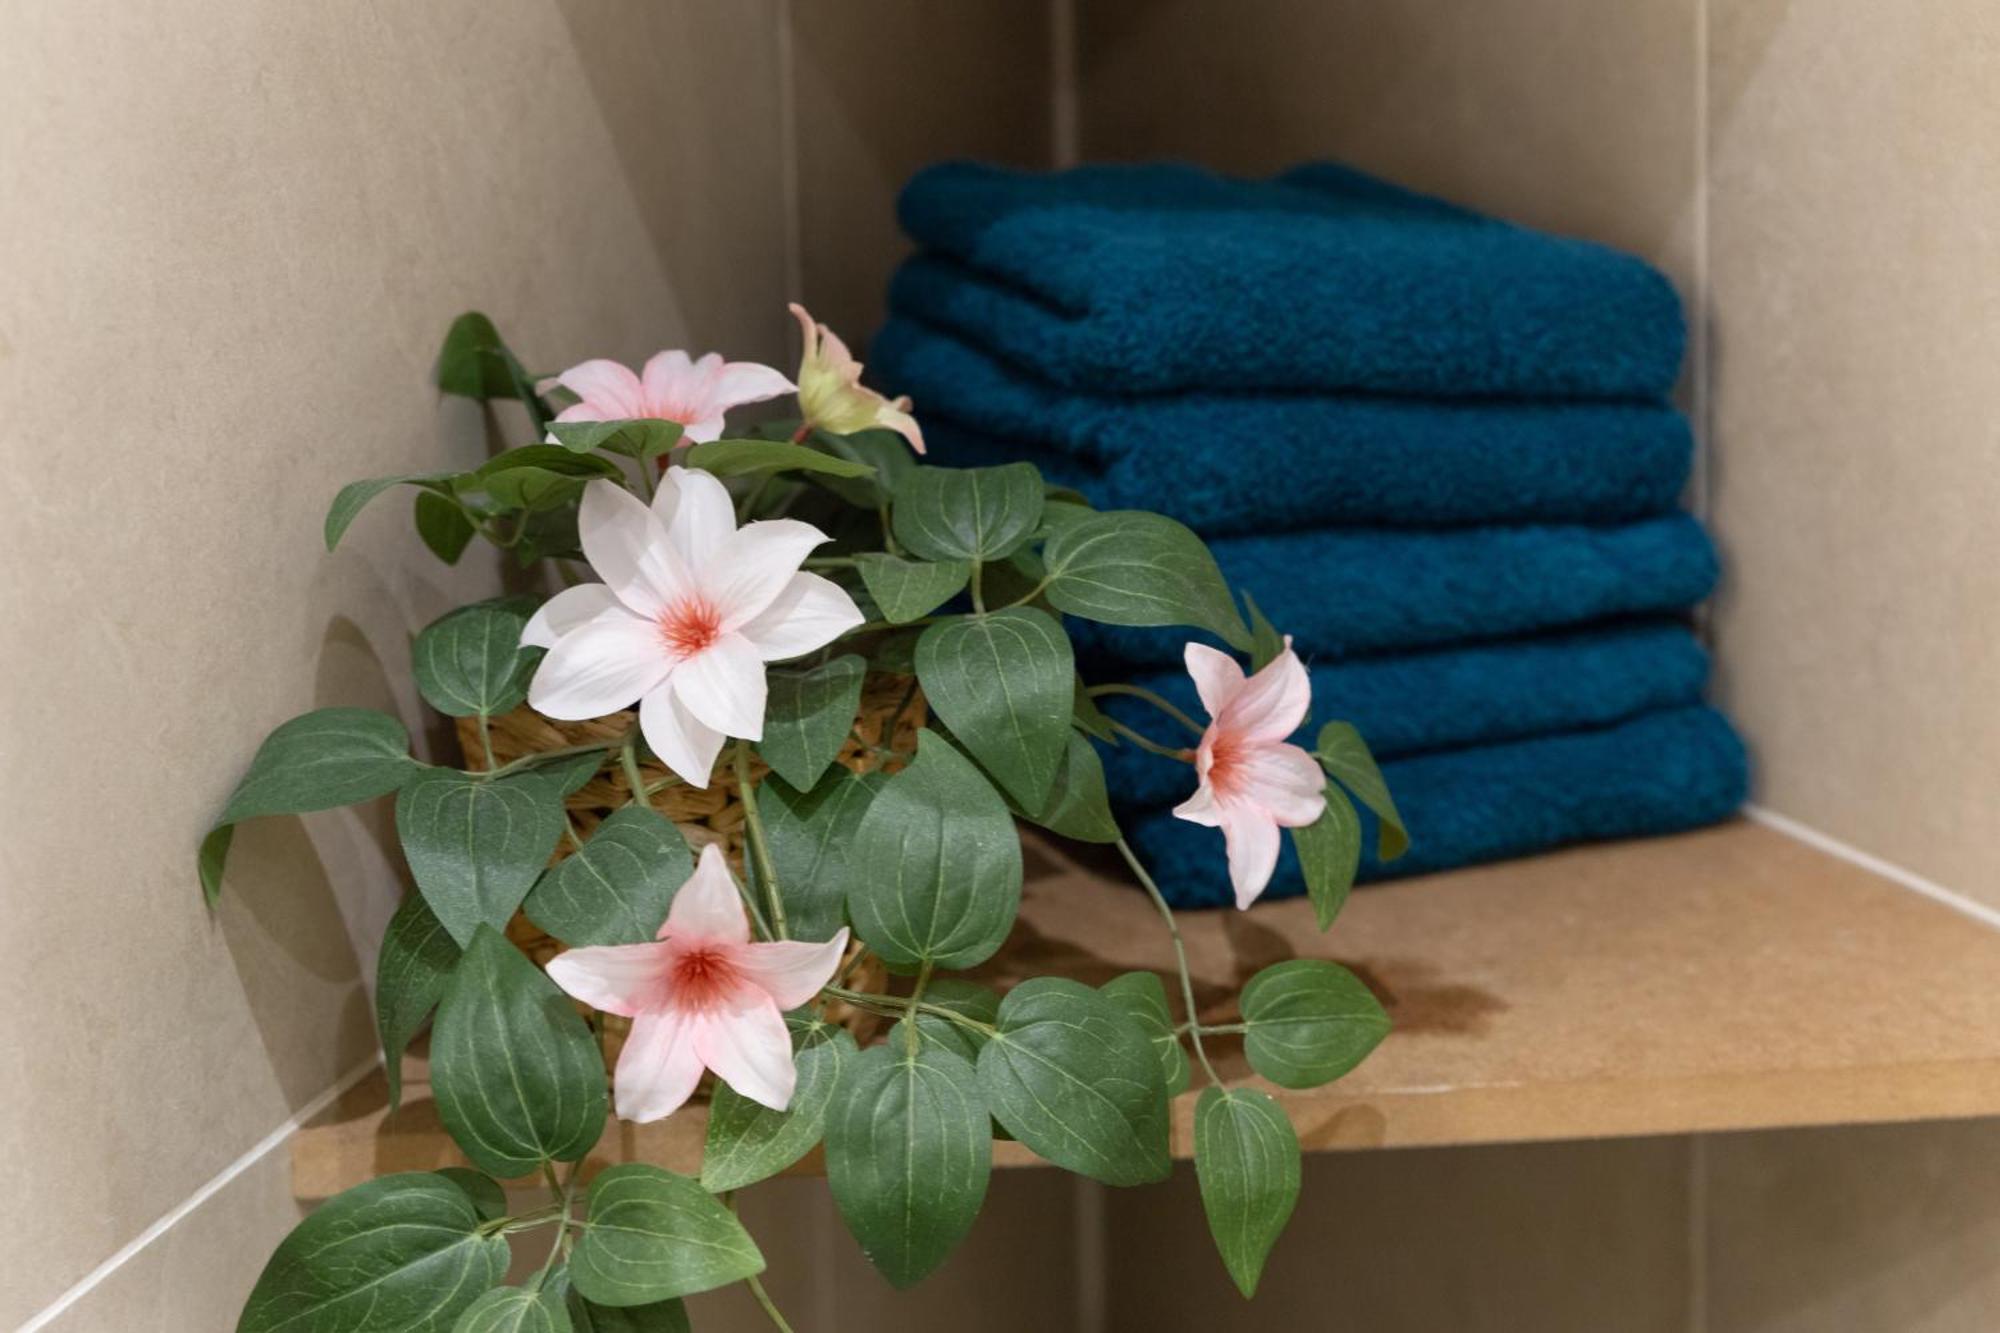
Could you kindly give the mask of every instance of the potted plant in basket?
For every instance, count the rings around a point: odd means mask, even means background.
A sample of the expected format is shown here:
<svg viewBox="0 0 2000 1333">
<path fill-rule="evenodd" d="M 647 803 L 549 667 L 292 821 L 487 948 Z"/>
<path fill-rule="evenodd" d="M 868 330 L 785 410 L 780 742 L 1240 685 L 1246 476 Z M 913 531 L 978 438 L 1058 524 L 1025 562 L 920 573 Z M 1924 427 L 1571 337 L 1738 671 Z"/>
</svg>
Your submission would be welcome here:
<svg viewBox="0 0 2000 1333">
<path fill-rule="evenodd" d="M 454 323 L 436 368 L 445 392 L 520 404 L 541 442 L 504 450 L 476 470 L 356 481 L 336 497 L 325 525 L 330 550 L 362 507 L 391 488 L 412 488 L 417 530 L 447 563 L 484 537 L 555 593 L 481 601 L 446 614 L 415 638 L 412 665 L 423 698 L 457 722 L 465 766 L 419 762 L 398 719 L 372 710 L 329 707 L 286 722 L 266 739 L 199 852 L 201 882 L 213 902 L 236 822 L 394 796 L 397 831 L 416 887 L 386 929 L 375 1000 L 393 1100 L 402 1054 L 426 1023 L 436 1110 L 471 1167 L 385 1175 L 327 1201 L 278 1247 L 246 1304 L 241 1330 L 678 1329 L 685 1295 L 743 1281 L 784 1328 L 757 1279 L 766 1261 L 726 1201 L 824 1144 L 827 1180 L 848 1228 L 891 1283 L 917 1282 L 962 1240 L 982 1204 L 994 1135 L 1003 1131 L 1055 1165 L 1119 1187 L 1155 1182 L 1169 1172 L 1169 1101 L 1200 1075 L 1193 1148 L 1204 1206 L 1227 1270 L 1248 1296 L 1298 1193 L 1299 1142 L 1275 1099 L 1217 1077 L 1203 1038 L 1242 1036 L 1251 1068 L 1283 1088 L 1328 1083 L 1356 1065 L 1387 1031 L 1387 1017 L 1360 981 L 1331 961 L 1281 961 L 1249 981 L 1235 1023 L 1200 1022 L 1183 958 L 1175 1002 L 1159 975 L 1132 972 L 1095 989 L 1067 977 L 1035 977 L 1001 995 L 959 976 L 999 951 L 1017 915 L 1023 870 L 1017 820 L 1120 852 L 1180 949 L 1173 913 L 1112 819 L 1096 745 L 1138 744 L 1191 762 L 1184 817 L 1217 828 L 1241 907 L 1261 893 L 1288 832 L 1324 929 L 1347 895 L 1360 850 L 1359 798 L 1400 841 L 1395 810 L 1353 728 L 1329 724 L 1314 755 L 1288 742 L 1309 711 L 1307 676 L 1284 639 L 1237 603 L 1198 537 L 1156 513 L 1096 511 L 1025 464 L 962 470 L 927 466 L 909 405 L 868 391 L 841 341 L 794 306 L 806 339 L 796 383 L 765 366 L 663 352 L 638 371 L 595 360 L 538 383 L 477 313 Z M 1251 661 L 1191 642 L 1186 660 L 1210 719 L 1200 724 L 1142 689 L 1081 676 L 1066 619 L 1122 626 L 1184 626 L 1219 637 Z M 699 1179 L 633 1161 L 578 1178 L 608 1116 L 655 1120 L 706 1099 L 706 1149 Z M 1104 693 L 1141 694 L 1188 738 L 1165 746 L 1098 711 Z M 725 439 L 725 412 L 789 395 L 798 416 Z M 541 1234 L 547 1256 L 524 1283 L 504 1286 L 513 1238 Z M 499 1181 L 545 1182 L 547 1203 L 511 1214 Z"/>
</svg>

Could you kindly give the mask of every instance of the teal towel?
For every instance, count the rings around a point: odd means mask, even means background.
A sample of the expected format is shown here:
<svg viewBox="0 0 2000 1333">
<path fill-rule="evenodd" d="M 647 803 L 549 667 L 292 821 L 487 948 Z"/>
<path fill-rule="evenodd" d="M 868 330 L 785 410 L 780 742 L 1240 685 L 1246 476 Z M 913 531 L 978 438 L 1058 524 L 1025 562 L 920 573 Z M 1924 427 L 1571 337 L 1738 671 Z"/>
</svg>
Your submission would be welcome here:
<svg viewBox="0 0 2000 1333">
<path fill-rule="evenodd" d="M 1383 526 L 1526 522 L 1614 522 L 1666 512 L 1675 506 L 1689 475 L 1693 442 L 1684 416 L 1663 404 L 1427 401 L 1350 395 L 1249 394 L 1114 398 L 1064 391 L 1014 371 L 956 338 L 900 317 L 890 321 L 869 347 L 870 373 L 886 390 L 913 395 L 935 459 L 948 464 L 981 465 L 1021 459 L 1035 463 L 1050 480 L 1081 490 L 1102 507 L 1154 509 L 1172 514 L 1208 535 L 1352 524 Z"/>
<path fill-rule="evenodd" d="M 1548 525 L 1431 531 L 1332 529 L 1219 539 L 1209 544 L 1229 585 L 1252 596 L 1276 629 L 1295 636 L 1295 647 L 1306 660 L 1328 660 L 1525 635 L 1619 617 L 1672 613 L 1691 607 L 1709 594 L 1719 573 L 1714 548 L 1693 518 L 1679 514 L 1610 527 Z M 1140 629 L 1071 618 L 1067 623 L 1080 658 L 1103 667 L 1094 677 L 1111 679 L 1118 666 L 1176 666 L 1190 637 L 1215 643 L 1205 634 L 1177 627 Z"/>
<path fill-rule="evenodd" d="M 1736 811 L 1747 796 L 1748 762 L 1742 743 L 1722 715 L 1703 706 L 1649 714 L 1614 727 L 1405 759 L 1384 765 L 1384 775 L 1413 841 L 1407 854 L 1387 866 L 1373 859 L 1373 820 L 1364 813 L 1366 840 L 1361 879 L 1379 880 L 1525 855 L 1580 841 L 1662 834 L 1718 822 Z M 1171 903 L 1181 908 L 1232 904 L 1221 831 L 1183 821 L 1163 809 L 1121 817 L 1128 839 Z M 1305 891 L 1288 835 L 1267 896 L 1283 898 Z"/>
<path fill-rule="evenodd" d="M 1708 676 L 1708 656 L 1685 624 L 1655 621 L 1607 626 L 1576 632 L 1345 662 L 1309 663 L 1314 718 L 1294 740 L 1309 748 L 1321 722 L 1335 718 L 1354 724 L 1380 760 L 1612 724 L 1643 713 L 1698 703 Z M 1108 786 L 1126 809 L 1174 804 L 1194 790 L 1192 766 L 1124 744 L 1102 750 Z M 1192 746 L 1195 738 L 1144 700 L 1107 694 L 1098 701 L 1109 715 L 1160 742 Z M 1198 721 L 1206 721 L 1189 675 L 1178 668 L 1140 677 L 1131 682 L 1153 690 Z"/>
<path fill-rule="evenodd" d="M 891 287 L 891 307 L 945 328 L 1063 387 L 1099 392 L 1155 393 L 1199 389 L 1358 390 L 1419 396 L 1653 398 L 1675 381 L 1686 335 L 1680 304 L 1668 281 L 1642 260 L 1584 241 L 1546 235 L 1481 216 L 1336 166 L 1301 171 L 1289 182 L 1236 180 L 1172 164 L 1093 166 L 1056 173 L 1027 173 L 961 162 L 926 168 L 905 187 L 898 210 L 905 230 L 929 255 L 903 267 Z"/>
</svg>

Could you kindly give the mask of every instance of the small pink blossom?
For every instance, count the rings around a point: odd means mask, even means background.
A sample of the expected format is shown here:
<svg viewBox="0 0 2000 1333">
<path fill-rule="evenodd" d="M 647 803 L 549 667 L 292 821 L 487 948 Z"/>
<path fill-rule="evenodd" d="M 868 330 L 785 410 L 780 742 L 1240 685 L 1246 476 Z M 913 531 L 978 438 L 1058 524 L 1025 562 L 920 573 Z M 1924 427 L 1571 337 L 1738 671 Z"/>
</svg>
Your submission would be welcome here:
<svg viewBox="0 0 2000 1333">
<path fill-rule="evenodd" d="M 1325 810 L 1325 778 L 1316 760 L 1304 749 L 1285 741 L 1303 722 L 1310 705 L 1310 682 L 1287 637 L 1285 651 L 1248 679 L 1233 657 L 1194 642 L 1186 646 L 1185 662 L 1211 720 L 1196 751 L 1197 792 L 1173 811 L 1177 817 L 1222 830 L 1238 908 L 1247 908 L 1267 887 L 1279 854 L 1279 829 L 1312 825 Z"/>
<path fill-rule="evenodd" d="M 863 365 L 855 360 L 845 343 L 827 325 L 816 323 L 803 307 L 795 303 L 788 307 L 802 329 L 803 345 L 798 391 L 804 429 L 819 428 L 842 435 L 879 427 L 901 433 L 915 453 L 924 454 L 925 446 L 920 427 L 910 414 L 911 402 L 907 396 L 891 399 L 860 384 Z"/>
<path fill-rule="evenodd" d="M 706 1067 L 742 1095 L 774 1110 L 786 1110 L 796 1088 L 796 1065 L 783 1011 L 805 1005 L 829 982 L 840 963 L 849 937 L 846 927 L 824 944 L 795 941 L 751 942 L 748 920 L 723 853 L 712 843 L 703 848 L 695 872 L 678 891 L 656 942 L 570 949 L 549 962 L 546 972 L 565 992 L 599 1010 L 633 1020 L 614 1075 L 615 1111 L 622 1118 L 643 1123 L 663 1118 L 686 1103 Z"/>
<path fill-rule="evenodd" d="M 793 391 L 795 386 L 777 370 L 757 363 L 727 361 L 714 352 L 692 361 L 684 350 L 667 350 L 652 356 L 639 374 L 619 363 L 604 359 L 588 360 L 561 373 L 554 380 L 580 399 L 555 417 L 560 422 L 660 419 L 680 423 L 685 441 L 696 444 L 720 438 L 726 412 L 735 407 L 768 400 Z"/>
</svg>

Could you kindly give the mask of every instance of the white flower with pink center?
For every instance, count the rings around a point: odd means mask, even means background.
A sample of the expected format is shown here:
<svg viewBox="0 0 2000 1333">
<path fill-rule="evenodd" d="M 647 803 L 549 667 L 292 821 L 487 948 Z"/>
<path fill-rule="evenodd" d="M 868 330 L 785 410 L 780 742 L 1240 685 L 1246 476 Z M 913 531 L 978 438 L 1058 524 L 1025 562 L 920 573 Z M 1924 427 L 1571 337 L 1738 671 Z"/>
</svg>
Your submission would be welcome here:
<svg viewBox="0 0 2000 1333">
<path fill-rule="evenodd" d="M 706 1067 L 743 1096 L 775 1110 L 786 1110 L 796 1088 L 796 1066 L 783 1011 L 805 1005 L 830 981 L 842 959 L 849 933 L 845 927 L 824 944 L 793 941 L 754 942 L 732 875 L 719 847 L 705 846 L 693 875 L 678 891 L 655 943 L 573 948 L 550 961 L 546 973 L 568 994 L 602 1011 L 631 1018 L 633 1024 L 616 1066 L 614 1081 L 616 1112 L 621 1118 L 642 1122 L 660 1119 L 686 1103 Z"/>
<path fill-rule="evenodd" d="M 577 395 L 579 401 L 558 413 L 557 422 L 663 419 L 681 424 L 684 440 L 691 443 L 711 441 L 721 436 L 726 412 L 732 408 L 775 398 L 794 391 L 795 385 L 778 371 L 758 363 L 726 361 L 714 352 L 692 361 L 684 350 L 665 350 L 651 357 L 638 374 L 615 360 L 591 359 L 563 372 L 553 380 Z"/>
<path fill-rule="evenodd" d="M 528 621 L 521 642 L 549 649 L 530 684 L 529 703 L 549 718 L 587 720 L 638 704 L 641 730 L 653 751 L 679 778 L 705 789 L 725 737 L 761 740 L 767 693 L 765 663 L 793 658 L 822 647 L 865 620 L 850 596 L 832 581 L 800 569 L 807 554 L 829 538 L 810 524 L 784 518 L 737 526 L 730 494 L 715 477 L 698 469 L 674 468 L 665 473 L 651 507 L 608 479 L 590 482 L 579 506 L 579 533 L 584 554 L 604 583 L 578 585 L 555 595 Z"/>
<path fill-rule="evenodd" d="M 1309 826 L 1325 811 L 1325 778 L 1317 761 L 1304 749 L 1286 740 L 1305 720 L 1310 704 L 1310 681 L 1287 636 L 1285 651 L 1248 679 L 1239 664 L 1225 653 L 1193 642 L 1185 648 L 1185 662 L 1211 720 L 1196 751 L 1195 763 L 1199 784 L 1196 793 L 1173 810 L 1176 817 L 1223 830 L 1230 875 L 1239 908 L 1247 908 L 1267 887 L 1279 854 L 1279 829 Z"/>
</svg>

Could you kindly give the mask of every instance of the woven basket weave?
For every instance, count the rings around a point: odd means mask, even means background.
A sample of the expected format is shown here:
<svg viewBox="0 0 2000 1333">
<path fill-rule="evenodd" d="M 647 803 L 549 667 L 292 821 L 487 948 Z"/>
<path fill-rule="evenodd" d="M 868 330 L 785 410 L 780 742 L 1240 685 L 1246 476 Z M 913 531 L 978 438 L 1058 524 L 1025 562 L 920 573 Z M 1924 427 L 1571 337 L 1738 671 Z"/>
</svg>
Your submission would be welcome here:
<svg viewBox="0 0 2000 1333">
<path fill-rule="evenodd" d="M 705 790 L 678 781 L 656 760 L 641 761 L 640 774 L 650 792 L 649 804 L 679 827 L 693 852 L 713 842 L 722 845 L 735 872 L 743 874 L 745 816 L 732 764 L 726 750 Z M 883 747 L 909 755 L 927 715 L 926 703 L 911 676 L 872 672 L 865 680 L 857 720 L 836 760 L 851 771 L 896 770 L 903 761 L 883 752 Z M 526 706 L 490 720 L 488 737 L 495 765 L 503 765 L 529 754 L 601 742 L 609 749 L 630 731 L 636 715 L 628 711 L 585 722 L 556 722 Z M 579 840 L 587 840 L 600 822 L 629 801 L 631 788 L 616 758 L 589 783 L 565 799 L 566 815 Z M 507 937 L 542 967 L 565 947 L 518 911 L 508 926 Z M 477 717 L 457 719 L 457 735 L 468 769 L 485 767 Z M 875 1017 L 836 1003 L 828 1006 L 827 1015 L 865 1041 L 875 1027 Z M 851 974 L 849 984 L 868 990 L 880 987 L 879 963 Z M 568 855 L 575 844 L 566 837 L 558 846 L 551 863 Z M 753 758 L 752 780 L 761 780 L 767 767 Z M 623 1021 L 612 1019 L 608 1025 L 621 1041 Z"/>
</svg>

